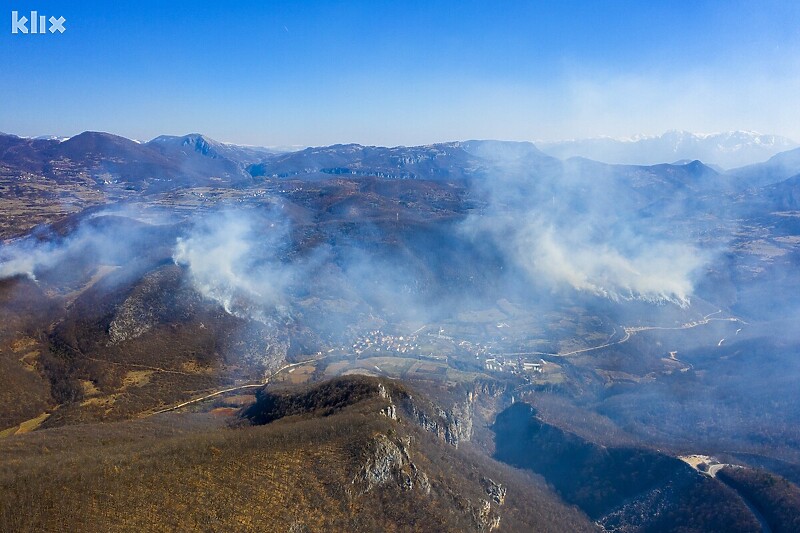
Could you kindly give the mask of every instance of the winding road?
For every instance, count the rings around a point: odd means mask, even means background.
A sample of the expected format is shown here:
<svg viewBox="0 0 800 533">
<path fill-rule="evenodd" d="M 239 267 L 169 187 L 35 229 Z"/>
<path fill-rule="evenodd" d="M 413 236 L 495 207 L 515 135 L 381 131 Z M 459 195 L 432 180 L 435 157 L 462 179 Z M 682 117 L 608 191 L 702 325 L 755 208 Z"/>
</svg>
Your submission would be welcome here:
<svg viewBox="0 0 800 533">
<path fill-rule="evenodd" d="M 738 322 L 744 324 L 748 323 L 736 317 L 718 318 L 712 318 L 712 316 L 723 312 L 721 310 L 705 315 L 702 319 L 672 327 L 658 326 L 623 326 L 624 336 L 618 340 L 610 343 L 610 340 L 603 344 L 599 345 L 567 352 L 561 352 L 557 353 L 533 351 L 529 352 L 517 352 L 493 354 L 493 355 L 512 356 L 540 355 L 558 357 L 566 357 L 594 351 L 613 346 L 622 344 L 628 341 L 634 335 L 639 332 L 655 330 L 683 330 L 705 325 L 713 321 L 721 321 Z M 610 338 L 611 339 L 616 333 L 616 328 Z"/>
<path fill-rule="evenodd" d="M 320 361 L 328 356 L 324 356 L 319 358 L 311 359 L 285 365 L 269 375 L 260 382 L 241 385 L 227 388 L 219 390 L 166 408 L 160 409 L 144 415 L 146 417 L 177 410 L 187 406 L 205 401 L 212 398 L 232 392 L 243 390 L 260 388 L 264 386 L 274 377 L 284 371 L 292 368 L 313 362 Z"/>
<path fill-rule="evenodd" d="M 683 330 L 705 325 L 713 321 L 727 321 L 745 324 L 748 323 L 736 317 L 720 318 L 711 318 L 722 310 L 709 314 L 698 320 L 673 327 L 657 326 L 623 326 L 624 336 L 616 341 L 611 341 L 617 332 L 615 328 L 607 341 L 601 345 L 565 352 L 558 353 L 533 351 L 529 352 L 517 352 L 494 354 L 504 356 L 521 356 L 534 355 L 560 357 L 567 357 L 594 351 L 625 343 L 635 334 L 643 331 L 660 330 Z M 273 378 L 280 373 L 295 367 L 325 359 L 330 356 L 324 356 L 285 365 L 266 377 L 260 382 L 240 385 L 218 390 L 205 395 L 145 414 L 143 416 L 151 416 L 172 411 L 232 392 L 263 387 Z M 418 332 L 428 326 L 424 325 L 416 331 Z M 152 368 L 155 370 L 168 371 L 168 370 Z"/>
</svg>

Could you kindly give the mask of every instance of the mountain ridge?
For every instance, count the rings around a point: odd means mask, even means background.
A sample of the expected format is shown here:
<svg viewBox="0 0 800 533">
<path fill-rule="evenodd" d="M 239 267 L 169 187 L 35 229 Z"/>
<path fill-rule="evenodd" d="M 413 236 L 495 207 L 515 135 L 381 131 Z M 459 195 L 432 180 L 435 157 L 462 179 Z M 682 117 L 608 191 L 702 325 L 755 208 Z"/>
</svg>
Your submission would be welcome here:
<svg viewBox="0 0 800 533">
<path fill-rule="evenodd" d="M 735 131 L 707 134 L 701 134 L 676 130 L 671 130 L 659 135 L 626 138 L 599 137 L 558 141 L 541 141 L 536 143 L 544 152 L 562 159 L 574 156 L 579 156 L 614 164 L 632 164 L 647 165 L 685 159 L 698 159 L 707 164 L 718 165 L 723 168 L 730 169 L 764 161 L 775 154 L 798 147 L 797 142 L 785 137 L 746 131 Z"/>
</svg>

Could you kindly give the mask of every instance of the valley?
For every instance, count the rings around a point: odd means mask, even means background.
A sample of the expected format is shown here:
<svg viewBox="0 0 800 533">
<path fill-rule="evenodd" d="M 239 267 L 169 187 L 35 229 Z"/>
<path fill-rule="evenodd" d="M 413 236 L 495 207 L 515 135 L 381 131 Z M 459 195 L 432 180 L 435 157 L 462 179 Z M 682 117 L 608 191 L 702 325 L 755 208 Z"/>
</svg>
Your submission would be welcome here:
<svg viewBox="0 0 800 533">
<path fill-rule="evenodd" d="M 558 531 L 757 530 L 763 522 L 776 532 L 800 512 L 792 499 L 800 457 L 800 409 L 794 391 L 800 374 L 796 290 L 800 285 L 800 231 L 789 196 L 774 197 L 774 186 L 796 187 L 781 171 L 761 187 L 742 186 L 742 170 L 722 172 L 698 162 L 637 167 L 552 158 L 530 144 L 475 141 L 392 148 L 339 145 L 282 153 L 236 149 L 196 135 L 135 143 L 113 135 L 88 132 L 62 142 L 3 137 L 0 281 L 0 521 L 13 530 L 88 529 L 99 520 L 110 531 L 140 527 L 245 530 L 277 524 L 285 530 L 426 530 L 438 519 L 444 531 Z M 760 499 L 719 479 L 728 467 Z M 691 455 L 720 458 L 706 470 L 679 459 Z M 242 509 L 244 494 L 264 510 L 257 516 Z M 769 163 L 750 172 L 767 182 Z M 781 483 L 779 503 L 767 484 Z"/>
</svg>

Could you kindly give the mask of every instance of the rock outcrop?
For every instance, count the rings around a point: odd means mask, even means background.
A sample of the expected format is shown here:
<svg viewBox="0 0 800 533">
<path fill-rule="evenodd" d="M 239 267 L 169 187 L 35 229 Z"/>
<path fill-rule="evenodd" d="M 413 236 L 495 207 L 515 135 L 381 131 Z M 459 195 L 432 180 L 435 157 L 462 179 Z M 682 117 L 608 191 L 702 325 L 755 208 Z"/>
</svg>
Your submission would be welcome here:
<svg viewBox="0 0 800 533">
<path fill-rule="evenodd" d="M 378 434 L 373 439 L 366 451 L 361 470 L 355 475 L 352 481 L 353 488 L 351 495 L 360 496 L 380 486 L 394 484 L 402 490 L 419 490 L 426 494 L 430 494 L 431 488 L 428 476 L 414 464 L 409 453 L 410 447 L 410 438 L 400 439 L 395 439 L 383 434 Z"/>
<path fill-rule="evenodd" d="M 489 495 L 492 500 L 499 505 L 503 505 L 506 496 L 507 490 L 505 487 L 500 484 L 495 482 L 489 478 L 483 477 L 481 483 L 487 495 Z"/>
<path fill-rule="evenodd" d="M 473 396 L 470 392 L 464 402 L 454 404 L 452 408 L 446 410 L 436 406 L 421 407 L 411 396 L 405 398 L 402 405 L 409 418 L 425 430 L 432 433 L 454 447 L 458 447 L 459 442 L 471 440 L 473 429 Z"/>
<path fill-rule="evenodd" d="M 477 507 L 473 507 L 472 514 L 476 525 L 480 531 L 492 531 L 498 528 L 500 524 L 500 516 L 493 511 L 490 500 L 483 500 Z"/>
</svg>

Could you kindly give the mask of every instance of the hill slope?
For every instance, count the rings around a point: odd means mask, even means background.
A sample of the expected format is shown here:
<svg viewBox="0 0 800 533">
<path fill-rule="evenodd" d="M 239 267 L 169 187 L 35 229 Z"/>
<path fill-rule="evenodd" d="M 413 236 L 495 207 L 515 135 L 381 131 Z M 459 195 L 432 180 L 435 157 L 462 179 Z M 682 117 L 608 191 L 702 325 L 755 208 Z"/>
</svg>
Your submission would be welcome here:
<svg viewBox="0 0 800 533">
<path fill-rule="evenodd" d="M 594 526 L 575 509 L 564 506 L 542 483 L 473 453 L 455 449 L 402 417 L 385 416 L 391 398 L 381 394 L 393 385 L 373 379 L 349 378 L 293 396 L 288 404 L 299 405 L 297 399 L 313 397 L 317 403 L 336 403 L 339 408 L 333 413 L 318 412 L 311 403 L 265 425 L 231 428 L 207 415 L 161 415 L 143 421 L 63 428 L 0 441 L 0 529 L 19 531 L 66 529 L 73 531 L 187 530 L 268 531 L 591 531 Z"/>
</svg>

